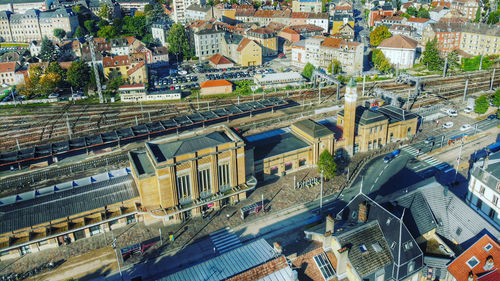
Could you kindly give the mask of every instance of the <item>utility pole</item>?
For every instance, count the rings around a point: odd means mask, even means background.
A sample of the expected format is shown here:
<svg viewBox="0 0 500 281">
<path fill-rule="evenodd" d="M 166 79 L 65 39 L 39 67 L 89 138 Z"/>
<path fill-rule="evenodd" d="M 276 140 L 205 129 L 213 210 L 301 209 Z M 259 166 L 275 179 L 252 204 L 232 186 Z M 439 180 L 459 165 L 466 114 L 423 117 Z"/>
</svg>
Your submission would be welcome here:
<svg viewBox="0 0 500 281">
<path fill-rule="evenodd" d="M 465 102 L 466 98 L 467 90 L 468 86 L 469 78 L 467 78 L 465 85 L 464 91 L 463 102 Z"/>
<path fill-rule="evenodd" d="M 16 138 L 16 142 L 18 150 L 21 150 L 20 145 L 18 139 L 19 138 Z"/>
<path fill-rule="evenodd" d="M 490 85 L 490 90 L 493 90 L 493 86 L 495 75 L 495 70 L 496 70 L 494 67 L 491 80 Z"/>
<path fill-rule="evenodd" d="M 321 104 L 321 87 L 319 87 L 318 90 L 318 95 L 319 93 L 318 98 L 318 105 Z"/>
<path fill-rule="evenodd" d="M 461 138 L 461 143 L 460 148 L 459 155 L 457 159 L 457 166 L 455 170 L 454 184 L 456 181 L 456 180 L 459 168 L 462 151 L 463 145 L 463 141 Z"/>
<path fill-rule="evenodd" d="M 362 96 L 365 96 L 365 87 L 366 75 L 363 75 L 363 79 L 362 90 Z"/>
<path fill-rule="evenodd" d="M 446 57 L 445 60 L 445 62 L 443 70 L 443 78 L 446 77 L 448 64 L 448 57 Z"/>
<path fill-rule="evenodd" d="M 323 170 L 322 168 L 321 175 L 321 180 L 320 195 L 320 215 L 322 211 L 323 192 Z"/>
<path fill-rule="evenodd" d="M 112 242 L 112 247 L 114 250 L 116 257 L 119 270 L 120 278 L 122 281 L 123 279 L 123 277 L 120 263 L 118 254 L 117 249 L 116 242 L 116 238 L 114 238 Z"/>
<path fill-rule="evenodd" d="M 100 80 L 97 64 L 96 59 L 95 51 L 95 47 L 93 42 L 93 38 L 92 36 L 88 36 L 87 38 L 87 42 L 89 43 L 90 50 L 92 62 L 97 89 L 99 98 L 99 102 L 102 103 L 104 102 Z"/>
<path fill-rule="evenodd" d="M 68 133 L 70 140 L 72 137 L 72 133 L 69 120 L 68 114 L 66 112 L 66 121 L 67 125 Z"/>
<path fill-rule="evenodd" d="M 482 70 L 483 56 L 484 56 L 482 53 L 480 61 L 479 70 Z"/>
</svg>

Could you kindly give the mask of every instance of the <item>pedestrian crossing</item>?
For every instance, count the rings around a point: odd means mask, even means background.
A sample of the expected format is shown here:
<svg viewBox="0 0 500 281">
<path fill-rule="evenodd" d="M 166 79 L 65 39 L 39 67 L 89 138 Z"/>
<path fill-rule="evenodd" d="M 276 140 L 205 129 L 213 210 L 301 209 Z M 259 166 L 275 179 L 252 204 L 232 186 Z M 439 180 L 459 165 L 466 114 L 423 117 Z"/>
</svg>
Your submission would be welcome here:
<svg viewBox="0 0 500 281">
<path fill-rule="evenodd" d="M 420 160 L 430 166 L 434 167 L 439 170 L 443 170 L 447 168 L 449 168 L 449 164 L 441 161 L 431 156 L 427 156 L 423 158 Z M 411 146 L 409 146 L 402 148 L 402 150 L 409 154 L 413 156 L 419 156 L 419 153 L 417 149 Z M 424 167 L 418 171 L 427 169 L 427 167 Z"/>
<path fill-rule="evenodd" d="M 417 156 L 418 154 L 418 150 L 411 146 L 407 146 L 407 147 L 402 148 L 402 150 L 409 154 L 413 156 Z"/>
<path fill-rule="evenodd" d="M 239 247 L 243 245 L 242 244 L 238 237 L 232 232 L 231 232 L 229 227 L 226 227 L 226 228 L 216 231 L 210 234 L 209 235 L 211 240 L 214 245 L 214 250 L 215 250 L 220 254 L 230 251 Z"/>
</svg>

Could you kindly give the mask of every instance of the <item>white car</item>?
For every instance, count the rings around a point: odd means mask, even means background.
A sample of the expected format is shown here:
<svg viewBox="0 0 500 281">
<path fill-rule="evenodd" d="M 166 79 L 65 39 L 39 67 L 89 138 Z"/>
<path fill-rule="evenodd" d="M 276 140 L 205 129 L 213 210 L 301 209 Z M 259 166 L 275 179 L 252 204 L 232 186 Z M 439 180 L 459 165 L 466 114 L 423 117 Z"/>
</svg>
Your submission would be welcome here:
<svg viewBox="0 0 500 281">
<path fill-rule="evenodd" d="M 464 109 L 464 113 L 467 113 L 468 114 L 472 112 L 473 110 L 473 108 L 469 106 L 468 106 Z"/>
<path fill-rule="evenodd" d="M 443 128 L 448 129 L 453 127 L 454 125 L 454 123 L 450 121 L 451 122 L 447 122 L 442 125 Z"/>
<path fill-rule="evenodd" d="M 473 127 L 469 124 L 465 124 L 460 127 L 460 131 L 466 131 L 472 128 Z"/>
<path fill-rule="evenodd" d="M 458 116 L 458 112 L 456 110 L 452 109 L 451 109 L 449 110 L 448 110 L 447 114 L 449 115 L 447 116 L 454 117 Z"/>
<path fill-rule="evenodd" d="M 57 93 L 51 93 L 51 94 L 47 97 L 52 99 L 53 98 L 58 98 L 59 96 L 59 94 Z"/>
</svg>

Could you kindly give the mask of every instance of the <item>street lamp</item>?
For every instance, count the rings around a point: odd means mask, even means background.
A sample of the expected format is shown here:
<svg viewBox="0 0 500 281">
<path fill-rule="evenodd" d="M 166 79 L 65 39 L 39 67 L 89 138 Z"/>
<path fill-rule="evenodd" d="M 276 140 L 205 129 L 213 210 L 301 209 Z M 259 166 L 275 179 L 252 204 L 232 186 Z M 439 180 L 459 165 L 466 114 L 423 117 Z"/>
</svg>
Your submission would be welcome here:
<svg viewBox="0 0 500 281">
<path fill-rule="evenodd" d="M 117 250 L 116 241 L 118 239 L 114 238 L 112 242 L 112 247 L 115 253 L 117 261 L 120 277 L 121 280 L 123 281 L 123 276 L 122 274 L 121 267 L 118 254 Z"/>
<path fill-rule="evenodd" d="M 322 211 L 323 192 L 323 168 L 321 171 L 321 179 L 320 194 L 320 215 Z"/>
</svg>

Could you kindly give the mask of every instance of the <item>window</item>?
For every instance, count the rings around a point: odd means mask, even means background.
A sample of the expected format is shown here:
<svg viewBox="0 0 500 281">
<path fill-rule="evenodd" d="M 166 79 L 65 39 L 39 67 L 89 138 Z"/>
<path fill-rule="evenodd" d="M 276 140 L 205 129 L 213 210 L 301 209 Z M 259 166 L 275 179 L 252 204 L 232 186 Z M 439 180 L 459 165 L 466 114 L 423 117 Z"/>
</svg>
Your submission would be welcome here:
<svg viewBox="0 0 500 281">
<path fill-rule="evenodd" d="M 223 191 L 225 191 L 226 190 L 222 190 L 225 186 L 226 188 L 230 187 L 230 174 L 229 163 L 223 163 L 225 164 L 220 164 L 218 167 L 218 172 L 219 188 Z"/>
<path fill-rule="evenodd" d="M 413 248 L 413 243 L 410 241 L 409 241 L 405 243 L 404 244 L 403 246 L 405 251 L 407 251 Z"/>
<path fill-rule="evenodd" d="M 498 201 L 498 197 L 495 195 L 493 195 L 492 203 L 496 206 L 497 206 Z"/>
<path fill-rule="evenodd" d="M 484 186 L 480 186 L 479 193 L 482 195 L 484 195 L 485 191 L 485 187 Z"/>
<path fill-rule="evenodd" d="M 383 249 L 382 248 L 379 242 L 376 242 L 372 244 L 372 249 L 373 247 L 374 251 L 378 253 L 379 252 Z"/>
<path fill-rule="evenodd" d="M 127 221 L 127 224 L 135 223 L 136 221 L 135 215 L 130 215 L 126 217 Z"/>
<path fill-rule="evenodd" d="M 415 263 L 414 261 L 410 261 L 408 264 L 408 273 L 410 273 L 414 271 L 415 267 Z"/>
<path fill-rule="evenodd" d="M 492 248 L 493 246 L 490 244 L 486 244 L 488 245 L 484 246 L 485 251 L 489 252 Z"/>
<path fill-rule="evenodd" d="M 278 167 L 272 167 L 270 170 L 270 174 L 273 175 L 277 174 L 278 172 Z"/>
<path fill-rule="evenodd" d="M 468 266 L 472 269 L 473 268 L 478 264 L 479 264 L 479 260 L 474 256 L 472 257 L 466 262 Z"/>
<path fill-rule="evenodd" d="M 198 184 L 200 193 L 204 192 L 209 191 L 211 190 L 210 169 L 205 169 L 198 171 Z"/>
<path fill-rule="evenodd" d="M 325 280 L 329 280 L 335 277 L 335 272 L 330 262 L 326 256 L 326 255 L 323 251 L 321 254 L 314 256 L 314 260 L 320 271 L 322 275 Z"/>
<path fill-rule="evenodd" d="M 191 197 L 191 189 L 190 178 L 189 174 L 185 174 L 187 175 L 178 176 L 177 179 L 178 197 L 179 199 L 189 197 Z"/>
<path fill-rule="evenodd" d="M 298 163 L 299 167 L 306 165 L 306 159 L 300 159 Z"/>
<path fill-rule="evenodd" d="M 291 170 L 293 166 L 292 163 L 286 163 L 285 166 L 285 171 Z"/>
</svg>

